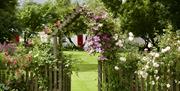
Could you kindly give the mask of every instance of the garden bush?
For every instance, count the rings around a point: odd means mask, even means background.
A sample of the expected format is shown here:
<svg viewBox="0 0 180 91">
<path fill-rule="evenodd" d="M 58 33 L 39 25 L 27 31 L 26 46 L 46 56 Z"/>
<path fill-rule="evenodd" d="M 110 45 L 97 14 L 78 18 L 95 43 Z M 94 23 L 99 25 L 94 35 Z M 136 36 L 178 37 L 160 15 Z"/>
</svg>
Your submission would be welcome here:
<svg viewBox="0 0 180 91">
<path fill-rule="evenodd" d="M 46 75 L 44 74 L 45 70 L 49 70 L 47 69 L 54 70 L 58 70 L 59 62 L 53 55 L 53 53 L 52 44 L 48 43 L 42 43 L 39 39 L 38 37 L 32 39 L 33 43 L 33 46 L 29 47 L 25 46 L 22 45 L 24 44 L 20 44 L 16 46 L 16 49 L 11 55 L 7 52 L 1 52 L 0 55 L 1 74 L 0 75 L 2 75 L 1 77 L 5 74 L 6 76 L 5 78 L 0 78 L 3 85 L 1 89 L 3 89 L 5 85 L 6 86 L 7 86 L 9 90 L 13 90 L 13 89 L 26 91 L 28 86 L 30 86 L 36 79 L 38 83 L 40 89 L 45 90 L 49 89 L 48 88 L 48 80 Z M 63 56 L 64 64 L 64 71 L 66 71 L 68 76 L 72 74 L 72 70 L 76 70 L 74 60 L 76 59 L 72 59 L 70 54 Z M 25 78 L 28 74 L 32 77 L 25 80 Z M 73 63 L 74 65 L 71 64 Z"/>
</svg>

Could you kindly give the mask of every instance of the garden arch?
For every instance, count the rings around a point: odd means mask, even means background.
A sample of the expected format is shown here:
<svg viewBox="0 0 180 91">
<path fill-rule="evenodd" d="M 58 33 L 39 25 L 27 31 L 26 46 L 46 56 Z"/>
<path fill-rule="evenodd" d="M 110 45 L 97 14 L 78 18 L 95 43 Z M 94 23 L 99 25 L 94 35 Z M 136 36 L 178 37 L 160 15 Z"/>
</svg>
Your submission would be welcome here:
<svg viewBox="0 0 180 91">
<path fill-rule="evenodd" d="M 91 26 L 90 33 L 91 35 L 95 35 L 96 36 L 92 37 L 88 40 L 89 42 L 96 41 L 97 43 L 97 45 L 93 45 L 89 44 L 89 48 L 86 50 L 90 52 L 90 53 L 97 52 L 101 53 L 100 58 L 99 56 L 98 67 L 98 91 L 102 91 L 102 84 L 103 80 L 102 78 L 105 78 L 104 80 L 106 80 L 106 78 L 105 75 L 102 77 L 103 76 L 102 67 L 102 63 L 104 60 L 108 60 L 106 56 L 105 58 L 105 55 L 103 55 L 107 50 L 100 48 L 105 45 L 112 40 L 110 40 L 111 35 L 110 32 L 106 31 L 97 31 L 101 29 L 102 29 L 103 25 L 105 25 L 103 21 L 105 21 L 107 17 L 107 13 L 105 12 L 101 12 L 101 13 L 97 15 L 94 13 L 88 10 L 87 10 L 85 6 L 78 6 L 75 10 L 74 8 L 74 12 L 71 13 L 62 24 L 57 25 L 57 29 L 53 32 L 52 32 L 50 36 L 53 37 L 53 52 L 55 57 L 60 61 L 59 68 L 60 72 L 59 85 L 59 91 L 69 91 L 71 90 L 66 88 L 70 88 L 70 80 L 69 83 L 65 84 L 64 83 L 67 79 L 71 79 L 69 78 L 67 78 L 66 72 L 65 73 L 63 66 L 64 68 L 64 62 L 62 52 L 61 50 L 62 46 L 62 36 L 63 34 L 61 30 L 66 26 L 72 22 L 76 19 L 81 16 L 83 16 L 87 17 L 90 21 L 91 22 L 93 22 L 93 25 Z M 105 43 L 103 46 L 101 43 L 102 41 Z M 106 26 L 106 28 L 110 28 L 112 27 L 108 27 Z M 102 40 L 101 39 L 99 38 L 102 38 Z M 64 84 L 65 86 L 62 85 Z"/>
</svg>

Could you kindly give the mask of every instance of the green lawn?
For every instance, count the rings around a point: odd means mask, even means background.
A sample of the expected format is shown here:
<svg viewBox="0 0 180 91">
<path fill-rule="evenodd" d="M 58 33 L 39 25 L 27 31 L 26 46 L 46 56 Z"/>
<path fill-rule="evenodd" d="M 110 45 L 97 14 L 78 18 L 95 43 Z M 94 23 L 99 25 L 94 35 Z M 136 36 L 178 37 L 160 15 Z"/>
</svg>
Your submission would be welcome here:
<svg viewBox="0 0 180 91">
<path fill-rule="evenodd" d="M 86 52 L 74 51 L 66 51 L 63 53 L 67 54 L 71 54 L 73 58 L 75 58 L 83 62 L 81 62 L 81 63 L 77 65 L 78 69 L 79 69 L 77 74 L 74 72 L 73 71 L 72 80 L 72 88 L 71 86 L 72 90 L 70 91 L 97 91 L 97 56 L 91 56 L 87 53 Z"/>
</svg>

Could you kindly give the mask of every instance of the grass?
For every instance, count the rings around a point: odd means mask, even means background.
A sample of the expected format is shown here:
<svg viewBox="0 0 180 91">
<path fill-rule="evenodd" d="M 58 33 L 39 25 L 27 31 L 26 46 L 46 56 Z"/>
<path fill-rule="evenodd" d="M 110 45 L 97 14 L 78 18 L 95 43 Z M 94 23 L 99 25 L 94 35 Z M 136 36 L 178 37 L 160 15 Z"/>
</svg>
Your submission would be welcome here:
<svg viewBox="0 0 180 91">
<path fill-rule="evenodd" d="M 77 75 L 76 72 L 73 72 L 72 79 L 72 84 L 71 91 L 97 91 L 97 56 L 90 56 L 88 53 L 80 51 L 66 51 L 63 53 L 67 54 L 71 54 L 73 58 L 83 61 L 77 65 L 78 69 L 79 69 Z"/>
</svg>

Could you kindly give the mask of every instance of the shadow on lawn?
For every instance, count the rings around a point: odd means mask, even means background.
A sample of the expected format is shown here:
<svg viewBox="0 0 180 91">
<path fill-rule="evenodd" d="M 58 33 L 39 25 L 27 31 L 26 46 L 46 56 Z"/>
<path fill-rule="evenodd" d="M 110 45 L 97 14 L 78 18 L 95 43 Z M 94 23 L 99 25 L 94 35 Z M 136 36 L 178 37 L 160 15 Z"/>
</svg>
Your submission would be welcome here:
<svg viewBox="0 0 180 91">
<path fill-rule="evenodd" d="M 96 71 L 97 69 L 97 64 L 79 64 L 78 67 L 78 72 L 82 72 L 93 71 L 93 70 Z"/>
</svg>

